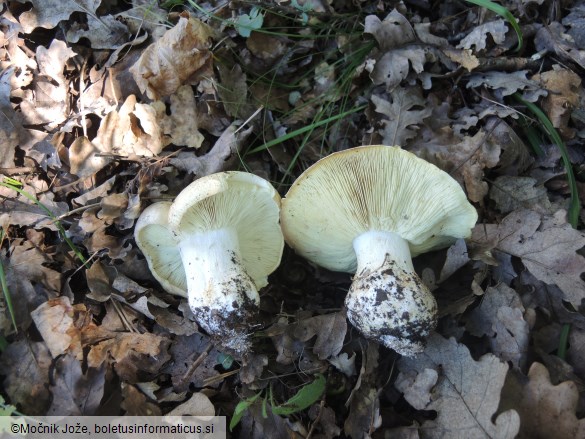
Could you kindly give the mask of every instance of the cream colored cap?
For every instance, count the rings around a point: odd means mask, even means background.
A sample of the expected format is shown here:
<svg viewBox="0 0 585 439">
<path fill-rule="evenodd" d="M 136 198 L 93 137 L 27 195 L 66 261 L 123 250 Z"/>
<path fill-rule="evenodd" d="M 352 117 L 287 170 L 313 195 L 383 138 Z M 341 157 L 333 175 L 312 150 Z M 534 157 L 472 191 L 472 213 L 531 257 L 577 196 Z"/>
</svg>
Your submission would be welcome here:
<svg viewBox="0 0 585 439">
<path fill-rule="evenodd" d="M 477 219 L 477 211 L 467 200 L 465 193 L 457 182 L 445 172 L 428 162 L 398 147 L 377 145 L 358 147 L 331 154 L 312 165 L 296 180 L 282 201 L 281 224 L 286 241 L 298 254 L 319 265 L 334 271 L 356 272 L 356 257 L 352 243 L 356 237 L 370 230 L 395 232 L 408 242 L 413 256 L 435 249 L 448 246 L 458 238 L 468 237 Z"/>
<path fill-rule="evenodd" d="M 195 181 L 188 186 L 177 196 L 169 210 L 168 217 L 169 228 L 175 232 L 178 238 L 188 234 L 220 229 L 225 227 L 234 228 L 238 236 L 240 253 L 245 270 L 259 289 L 267 284 L 267 276 L 277 268 L 280 262 L 284 245 L 283 235 L 279 223 L 280 196 L 270 183 L 262 178 L 250 173 L 235 171 L 228 171 L 205 176 Z"/>
</svg>

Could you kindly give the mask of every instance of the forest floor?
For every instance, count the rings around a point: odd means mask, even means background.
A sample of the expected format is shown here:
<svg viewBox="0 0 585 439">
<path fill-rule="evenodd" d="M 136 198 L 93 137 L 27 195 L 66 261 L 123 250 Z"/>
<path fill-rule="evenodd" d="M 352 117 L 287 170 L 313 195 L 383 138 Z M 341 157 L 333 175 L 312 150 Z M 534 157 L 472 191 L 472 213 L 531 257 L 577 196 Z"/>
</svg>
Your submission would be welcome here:
<svg viewBox="0 0 585 439">
<path fill-rule="evenodd" d="M 117 0 L 21 0 L 3 2 L 0 20 L 0 107 L 1 240 L 0 257 L 0 413 L 30 415 L 154 415 L 180 413 L 227 415 L 230 437 L 263 438 L 585 438 L 585 243 L 583 203 L 585 199 L 585 96 L 581 79 L 585 70 L 585 3 L 559 0 L 449 1 L 412 0 L 367 2 L 343 0 L 290 0 L 261 2 Z M 320 269 L 286 246 L 280 264 L 260 293 L 260 309 L 250 329 L 251 347 L 244 355 L 231 353 L 199 326 L 184 297 L 169 294 L 154 278 L 134 237 L 135 222 L 149 204 L 172 199 L 195 179 L 226 170 L 247 171 L 270 181 L 282 197 L 302 171 L 328 154 L 358 145 L 397 145 L 442 169 L 460 184 L 479 216 L 469 238 L 413 259 L 416 270 L 439 302 L 439 322 L 423 352 L 409 359 L 362 337 L 346 319 L 344 300 L 353 275 Z"/>
</svg>

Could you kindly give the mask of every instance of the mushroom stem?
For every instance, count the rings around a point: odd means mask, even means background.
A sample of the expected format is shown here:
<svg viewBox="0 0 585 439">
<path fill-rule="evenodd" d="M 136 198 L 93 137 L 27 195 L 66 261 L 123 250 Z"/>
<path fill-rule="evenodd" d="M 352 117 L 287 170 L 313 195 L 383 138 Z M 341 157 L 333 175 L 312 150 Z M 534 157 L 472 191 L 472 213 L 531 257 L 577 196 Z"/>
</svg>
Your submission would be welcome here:
<svg viewBox="0 0 585 439">
<path fill-rule="evenodd" d="M 408 242 L 395 233 L 383 231 L 368 231 L 354 239 L 353 245 L 357 258 L 357 271 L 345 301 L 350 322 L 368 338 L 375 340 L 403 355 L 412 356 L 424 349 L 426 338 L 435 327 L 437 322 L 437 305 L 434 297 L 415 272 L 412 263 Z"/>
<path fill-rule="evenodd" d="M 189 305 L 198 322 L 210 336 L 221 338 L 223 345 L 241 353 L 248 347 L 246 330 L 247 322 L 258 308 L 260 299 L 256 286 L 246 271 L 240 255 L 239 243 L 236 231 L 230 227 L 221 229 L 179 236 L 179 249 L 186 275 Z"/>
</svg>

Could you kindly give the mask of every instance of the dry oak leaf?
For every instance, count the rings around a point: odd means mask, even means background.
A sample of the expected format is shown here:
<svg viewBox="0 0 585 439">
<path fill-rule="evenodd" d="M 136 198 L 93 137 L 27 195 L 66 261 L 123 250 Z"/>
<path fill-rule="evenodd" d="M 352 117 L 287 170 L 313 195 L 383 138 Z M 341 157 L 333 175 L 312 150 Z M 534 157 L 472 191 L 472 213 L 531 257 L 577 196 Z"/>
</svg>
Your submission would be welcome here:
<svg viewBox="0 0 585 439">
<path fill-rule="evenodd" d="M 554 127 L 558 129 L 565 139 L 572 139 L 575 135 L 575 130 L 568 125 L 573 109 L 579 106 L 580 99 L 581 81 L 580 77 L 575 73 L 559 66 L 555 65 L 552 70 L 536 75 L 532 78 L 535 81 L 540 81 L 549 92 L 542 102 L 542 107 L 552 122 Z"/>
<path fill-rule="evenodd" d="M 102 0 L 17 0 L 21 3 L 32 3 L 33 7 L 32 9 L 21 14 L 19 20 L 26 34 L 31 33 L 35 28 L 40 27 L 48 29 L 52 29 L 62 21 L 68 19 L 73 12 L 80 12 L 94 15 Z"/>
<path fill-rule="evenodd" d="M 2 383 L 5 394 L 9 396 L 12 404 L 26 408 L 27 415 L 34 416 L 45 415 L 50 402 L 50 393 L 47 387 L 47 379 L 52 362 L 51 356 L 45 343 L 39 342 L 32 342 L 24 338 L 8 345 L 3 351 L 0 357 L 0 369 L 5 377 Z"/>
<path fill-rule="evenodd" d="M 585 233 L 574 229 L 566 222 L 566 211 L 558 211 L 553 217 L 542 217 L 539 213 L 528 210 L 517 210 L 505 217 L 500 224 L 484 224 L 476 226 L 472 233 L 472 240 L 476 243 L 496 242 L 495 247 L 501 251 L 520 258 L 528 271 L 541 281 L 548 284 L 556 284 L 563 292 L 566 300 L 578 309 L 585 296 L 585 281 L 580 277 L 585 270 L 585 258 L 575 252 L 585 245 Z"/>
<path fill-rule="evenodd" d="M 159 335 L 148 333 L 141 333 L 115 332 L 99 327 L 82 330 L 82 344 L 86 345 L 95 343 L 89 352 L 87 358 L 88 367 L 100 368 L 105 361 L 113 363 L 116 371 L 122 380 L 133 382 L 137 382 L 137 374 L 140 370 L 151 374 L 159 370 L 169 357 L 167 350 L 169 340 Z"/>
<path fill-rule="evenodd" d="M 522 426 L 518 438 L 523 439 L 572 439 L 585 437 L 585 419 L 578 420 L 575 414 L 578 405 L 579 393 L 576 384 L 572 381 L 565 381 L 555 386 L 551 383 L 549 373 L 545 366 L 539 363 L 534 363 L 530 368 L 528 375 L 529 380 L 523 387 L 516 406 L 521 418 Z"/>
<path fill-rule="evenodd" d="M 34 92 L 28 91 L 24 95 L 20 107 L 26 125 L 47 124 L 53 127 L 66 120 L 69 115 L 69 105 L 70 93 L 64 71 L 67 60 L 77 54 L 62 41 L 53 39 L 48 49 L 39 45 L 36 50 L 36 59 L 39 70 L 34 72 Z"/>
<path fill-rule="evenodd" d="M 100 405 L 104 392 L 106 368 L 103 367 L 99 369 L 89 368 L 83 371 L 81 361 L 70 355 L 64 355 L 57 358 L 55 362 L 51 377 L 51 383 L 52 403 L 46 414 L 48 416 L 68 416 L 95 415 Z"/>
<path fill-rule="evenodd" d="M 402 358 L 398 365 L 402 375 L 415 371 L 425 376 L 424 380 L 409 379 L 415 386 L 425 393 L 415 400 L 419 402 L 429 400 L 428 405 L 418 408 L 437 411 L 436 419 L 424 422 L 418 433 L 421 438 L 480 439 L 488 438 L 513 439 L 520 429 L 520 418 L 514 410 L 509 410 L 494 416 L 498 408 L 501 392 L 508 370 L 508 365 L 491 354 L 486 354 L 476 361 L 472 358 L 467 347 L 456 342 L 454 338 L 448 340 L 436 334 L 430 337 L 426 350 L 414 358 Z M 435 378 L 432 370 L 436 371 L 438 376 L 436 384 L 429 396 L 429 382 Z"/>
<path fill-rule="evenodd" d="M 166 32 L 159 40 L 147 47 L 137 62 L 132 66 L 130 70 L 141 91 L 146 93 L 149 98 L 154 100 L 173 94 L 181 85 L 198 83 L 197 76 L 206 65 L 212 61 L 211 45 L 212 29 L 201 21 L 191 18 L 181 17 L 176 26 Z"/>
<path fill-rule="evenodd" d="M 465 38 L 464 37 L 456 47 L 460 49 L 471 49 L 472 46 L 475 46 L 475 51 L 480 51 L 486 48 L 486 41 L 489 32 L 495 44 L 500 44 L 504 42 L 506 33 L 508 29 L 503 19 L 485 23 L 475 27 Z"/>
<path fill-rule="evenodd" d="M 71 173 L 83 178 L 94 174 L 112 161 L 111 155 L 119 155 L 132 159 L 138 156 L 151 157 L 161 153 L 163 146 L 161 129 L 158 124 L 156 110 L 150 105 L 137 103 L 135 95 L 130 95 L 118 111 L 110 111 L 101 122 L 96 137 L 91 142 L 87 137 L 83 136 L 76 139 L 69 148 L 69 157 Z"/>
<path fill-rule="evenodd" d="M 431 130 L 424 130 L 422 137 L 418 138 L 415 145 L 411 147 L 411 151 L 449 173 L 453 177 L 465 185 L 469 199 L 474 202 L 480 202 L 487 194 L 489 189 L 488 184 L 484 180 L 484 169 L 494 167 L 498 164 L 501 152 L 501 146 L 491 138 L 491 128 L 494 123 L 499 123 L 498 119 L 492 118 L 486 123 L 485 130 L 481 129 L 473 136 L 466 136 L 457 143 L 457 138 L 450 129 L 444 129 L 439 132 L 443 135 L 433 138 Z"/>
<path fill-rule="evenodd" d="M 379 56 L 374 60 L 366 61 L 366 69 L 370 72 L 370 76 L 375 84 L 385 83 L 388 90 L 393 90 L 401 81 L 407 77 L 411 67 L 417 73 L 421 73 L 424 69 L 424 64 L 428 59 L 429 53 L 421 47 L 408 47 L 408 44 L 416 42 L 416 33 L 406 18 L 395 9 L 382 21 L 375 15 L 366 16 L 364 33 L 371 33 L 379 44 Z"/>
<path fill-rule="evenodd" d="M 170 96 L 170 115 L 167 115 L 167 109 L 165 103 L 161 101 L 155 101 L 152 105 L 156 112 L 159 123 L 164 134 L 170 137 L 169 142 L 179 146 L 186 146 L 192 148 L 200 148 L 205 138 L 198 129 L 198 122 L 199 116 L 192 87 L 189 85 L 183 85 L 177 89 L 175 93 Z"/>
<path fill-rule="evenodd" d="M 388 99 L 384 99 L 375 95 L 370 98 L 376 107 L 375 111 L 383 115 L 382 123 L 384 127 L 378 131 L 383 136 L 382 143 L 386 145 L 405 145 L 407 141 L 415 137 L 420 123 L 432 113 L 432 109 L 427 106 L 418 89 L 414 88 L 395 88 Z"/>
<path fill-rule="evenodd" d="M 41 305 L 31 312 L 31 316 L 38 330 L 50 351 L 51 355 L 54 359 L 67 352 L 70 353 L 79 360 L 82 360 L 81 337 L 80 329 L 76 326 L 75 321 L 76 314 L 86 312 L 86 307 L 82 304 L 72 305 L 68 297 L 64 296 L 49 300 Z"/>
<path fill-rule="evenodd" d="M 12 67 L 3 71 L 0 76 L 0 111 L 3 116 L 0 120 L 0 168 L 9 168 L 14 167 L 14 160 L 16 149 L 20 142 L 20 132 L 22 131 L 17 128 L 19 124 L 16 121 L 17 116 L 10 101 L 11 95 L 11 80 L 15 69 Z"/>
</svg>

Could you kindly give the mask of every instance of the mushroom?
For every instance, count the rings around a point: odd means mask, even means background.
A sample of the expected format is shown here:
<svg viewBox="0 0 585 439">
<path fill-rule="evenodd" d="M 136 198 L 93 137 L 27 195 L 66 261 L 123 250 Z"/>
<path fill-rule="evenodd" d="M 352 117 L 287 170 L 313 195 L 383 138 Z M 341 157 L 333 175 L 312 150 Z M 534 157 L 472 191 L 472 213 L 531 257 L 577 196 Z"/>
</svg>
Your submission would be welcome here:
<svg viewBox="0 0 585 439">
<path fill-rule="evenodd" d="M 279 224 L 280 197 L 270 183 L 250 173 L 232 171 L 218 173 L 203 177 L 190 184 L 172 202 L 155 203 L 143 211 L 135 227 L 135 240 L 145 257 L 153 275 L 167 292 L 188 298 L 189 305 L 199 325 L 226 348 L 240 354 L 249 348 L 249 325 L 259 306 L 259 289 L 267 285 L 267 278 L 278 266 L 282 255 L 284 240 Z"/>
<path fill-rule="evenodd" d="M 437 304 L 432 294 L 415 272 L 411 258 L 425 252 L 448 246 L 458 238 L 468 237 L 477 219 L 476 211 L 457 182 L 446 173 L 435 166 L 398 147 L 376 145 L 358 147 L 331 154 L 312 165 L 295 181 L 282 201 L 281 224 L 285 240 L 297 253 L 316 264 L 331 270 L 356 273 L 345 300 L 348 319 L 367 338 L 375 340 L 405 356 L 413 356 L 424 349 L 427 337 L 437 324 Z"/>
</svg>

